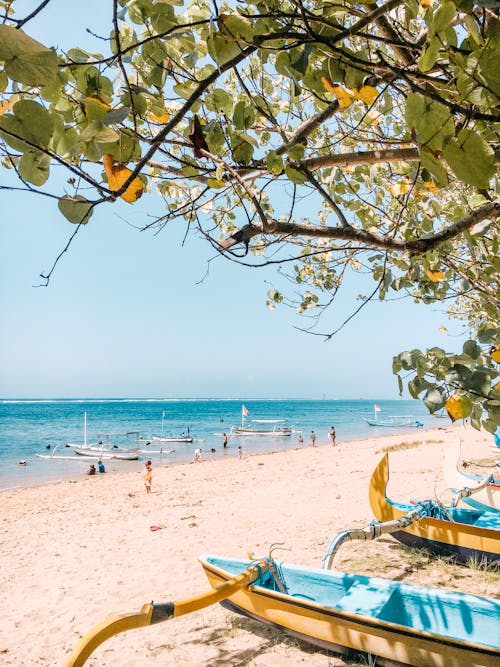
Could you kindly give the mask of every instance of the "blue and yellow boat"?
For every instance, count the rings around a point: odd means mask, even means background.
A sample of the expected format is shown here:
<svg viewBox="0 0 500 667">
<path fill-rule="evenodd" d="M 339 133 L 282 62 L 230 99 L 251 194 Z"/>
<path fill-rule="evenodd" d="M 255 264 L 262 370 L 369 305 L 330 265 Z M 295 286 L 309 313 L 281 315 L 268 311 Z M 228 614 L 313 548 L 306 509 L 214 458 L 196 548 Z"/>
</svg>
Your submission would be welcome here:
<svg viewBox="0 0 500 667">
<path fill-rule="evenodd" d="M 212 588 L 207 592 L 186 600 L 156 604 L 147 604 L 137 613 L 114 616 L 97 626 L 86 635 L 68 658 L 65 667 L 81 667 L 94 650 L 106 639 L 120 632 L 161 622 L 219 602 L 231 610 L 281 629 L 313 645 L 345 654 L 360 652 L 378 657 L 377 664 L 406 665 L 433 667 L 497 667 L 500 663 L 500 600 L 443 589 L 430 588 L 342 572 L 299 566 L 271 559 L 243 560 L 209 555 L 202 557 L 200 561 Z"/>
<path fill-rule="evenodd" d="M 386 490 L 389 479 L 389 469 L 387 453 L 381 460 L 372 475 L 369 490 L 370 505 L 377 520 L 381 522 L 395 522 L 420 508 L 419 520 L 390 533 L 399 541 L 411 547 L 423 548 L 440 555 L 453 556 L 463 562 L 472 558 L 478 561 L 492 562 L 500 559 L 500 512 L 484 509 L 470 509 L 446 506 L 434 500 L 414 501 L 410 503 L 396 502 L 387 498 Z"/>
</svg>

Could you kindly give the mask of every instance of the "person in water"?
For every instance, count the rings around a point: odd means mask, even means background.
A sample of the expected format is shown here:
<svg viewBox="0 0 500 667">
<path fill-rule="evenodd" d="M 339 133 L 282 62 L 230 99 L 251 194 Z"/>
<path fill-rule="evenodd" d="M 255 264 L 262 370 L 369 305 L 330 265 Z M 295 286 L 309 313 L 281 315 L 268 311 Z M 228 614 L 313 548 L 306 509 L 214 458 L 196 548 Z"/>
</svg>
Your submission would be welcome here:
<svg viewBox="0 0 500 667">
<path fill-rule="evenodd" d="M 89 475 L 95 475 L 96 473 L 96 469 L 94 464 L 90 464 L 89 469 L 87 473 Z"/>
<path fill-rule="evenodd" d="M 105 467 L 101 459 L 100 461 L 99 459 L 98 464 L 98 472 L 101 473 L 105 473 Z"/>
</svg>

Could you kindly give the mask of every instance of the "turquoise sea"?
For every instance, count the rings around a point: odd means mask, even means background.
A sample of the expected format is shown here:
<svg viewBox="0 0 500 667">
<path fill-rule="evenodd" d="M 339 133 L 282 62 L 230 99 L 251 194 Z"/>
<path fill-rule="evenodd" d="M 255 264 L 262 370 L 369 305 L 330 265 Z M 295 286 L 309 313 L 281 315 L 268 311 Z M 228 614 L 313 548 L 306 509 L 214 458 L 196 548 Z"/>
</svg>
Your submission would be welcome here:
<svg viewBox="0 0 500 667">
<path fill-rule="evenodd" d="M 384 401 L 380 400 L 331 401 L 327 400 L 182 399 L 77 399 L 27 400 L 4 399 L 0 401 L 0 489 L 37 485 L 64 479 L 74 479 L 87 471 L 90 460 L 74 454 L 74 460 L 46 460 L 37 458 L 36 453 L 48 454 L 58 444 L 57 454 L 72 455 L 72 451 L 65 447 L 65 443 L 83 443 L 84 413 L 87 413 L 87 442 L 102 440 L 110 433 L 110 441 L 119 446 L 135 446 L 135 435 L 124 436 L 128 432 L 138 432 L 146 439 L 154 434 L 160 435 L 163 421 L 163 433 L 177 436 L 188 429 L 196 439 L 193 444 L 163 445 L 175 449 L 174 454 L 150 455 L 155 464 L 183 463 L 192 460 L 194 448 L 201 447 L 204 460 L 237 455 L 238 444 L 242 446 L 244 454 L 310 446 L 310 431 L 315 430 L 318 444 L 327 444 L 330 425 L 335 426 L 338 441 L 349 441 L 370 437 L 400 433 L 417 439 L 419 428 L 393 428 L 369 426 L 362 417 L 373 417 L 375 404 L 381 407 L 378 416 L 399 415 L 412 415 L 426 427 L 448 426 L 448 420 L 439 420 L 429 415 L 423 403 L 411 400 Z M 247 419 L 285 419 L 295 432 L 289 437 L 230 437 L 228 449 L 222 448 L 222 433 L 231 431 L 231 426 L 240 424 L 243 403 L 249 412 Z M 140 461 L 106 461 L 107 472 L 140 470 L 144 462 Z M 298 431 L 303 433 L 304 445 L 298 443 Z M 20 460 L 26 460 L 26 466 L 19 465 Z"/>
</svg>

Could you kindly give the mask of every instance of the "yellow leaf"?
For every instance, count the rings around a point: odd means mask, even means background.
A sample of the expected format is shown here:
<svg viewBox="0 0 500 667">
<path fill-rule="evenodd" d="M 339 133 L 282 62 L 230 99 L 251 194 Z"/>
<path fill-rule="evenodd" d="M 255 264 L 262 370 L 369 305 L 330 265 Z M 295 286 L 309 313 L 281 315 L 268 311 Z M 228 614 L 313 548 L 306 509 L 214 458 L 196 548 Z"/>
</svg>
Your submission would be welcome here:
<svg viewBox="0 0 500 667">
<path fill-rule="evenodd" d="M 360 262 L 351 258 L 350 257 L 349 262 L 353 267 L 356 271 L 358 271 L 360 270 L 362 266 Z"/>
<path fill-rule="evenodd" d="M 321 77 L 321 80 L 326 91 L 327 90 L 329 92 L 335 92 L 335 86 L 325 77 Z"/>
<path fill-rule="evenodd" d="M 436 185 L 432 179 L 423 182 L 428 191 L 432 194 L 434 194 L 439 191 L 439 189 Z"/>
<path fill-rule="evenodd" d="M 0 102 L 0 116 L 1 116 L 8 111 L 10 111 L 15 104 L 21 99 L 21 96 L 17 94 L 13 94 L 9 99 L 2 102 Z"/>
<path fill-rule="evenodd" d="M 394 196 L 398 196 L 410 193 L 411 187 L 411 182 L 406 179 L 402 181 L 389 186 L 388 191 Z"/>
<path fill-rule="evenodd" d="M 420 0 L 420 3 L 421 7 L 426 8 L 432 7 L 434 3 L 434 0 Z"/>
<path fill-rule="evenodd" d="M 378 95 L 378 91 L 374 87 L 370 86 L 363 86 L 354 92 L 354 97 L 361 100 L 368 105 L 372 104 Z"/>
<path fill-rule="evenodd" d="M 496 345 L 490 349 L 490 355 L 493 360 L 497 363 L 500 363 L 500 346 Z"/>
<path fill-rule="evenodd" d="M 96 104 L 107 110 L 111 108 L 109 104 L 103 101 L 100 97 L 91 95 L 84 98 L 84 102 L 91 102 Z"/>
<path fill-rule="evenodd" d="M 157 115 L 152 112 L 149 113 L 149 118 L 152 122 L 160 124 L 164 124 L 169 121 L 170 115 L 165 111 L 166 112 L 161 115 Z"/>
<path fill-rule="evenodd" d="M 113 165 L 114 161 L 113 155 L 108 154 L 103 155 L 103 165 L 108 178 L 108 186 L 111 191 L 118 191 L 128 179 L 132 173 L 124 164 Z M 135 177 L 127 188 L 124 193 L 119 196 L 127 202 L 132 203 L 142 196 L 144 189 L 144 183 L 139 177 Z"/>
<path fill-rule="evenodd" d="M 466 397 L 455 394 L 449 398 L 446 402 L 444 406 L 453 422 L 459 419 L 463 419 L 469 416 L 472 410 L 472 406 L 470 402 Z"/>
<path fill-rule="evenodd" d="M 340 109 L 348 108 L 352 103 L 354 99 L 353 91 L 349 89 L 345 89 L 340 86 L 335 86 L 333 91 L 339 102 Z"/>
<path fill-rule="evenodd" d="M 426 272 L 428 278 L 433 282 L 443 282 L 445 279 L 444 273 L 442 271 L 436 270 L 427 269 Z"/>
</svg>

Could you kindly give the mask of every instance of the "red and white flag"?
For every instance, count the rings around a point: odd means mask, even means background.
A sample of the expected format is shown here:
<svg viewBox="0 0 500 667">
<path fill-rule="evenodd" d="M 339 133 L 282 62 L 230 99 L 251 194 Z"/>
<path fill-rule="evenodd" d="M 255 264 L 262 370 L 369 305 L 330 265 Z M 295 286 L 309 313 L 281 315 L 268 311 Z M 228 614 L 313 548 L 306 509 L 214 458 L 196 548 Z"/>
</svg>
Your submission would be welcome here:
<svg viewBox="0 0 500 667">
<path fill-rule="evenodd" d="M 374 406 L 374 410 L 375 412 L 379 412 L 383 410 L 382 409 L 381 406 L 380 406 L 376 404 Z"/>
<path fill-rule="evenodd" d="M 245 405 L 242 405 L 242 415 L 244 416 L 248 416 L 249 412 L 247 408 L 246 409 Z"/>
</svg>

